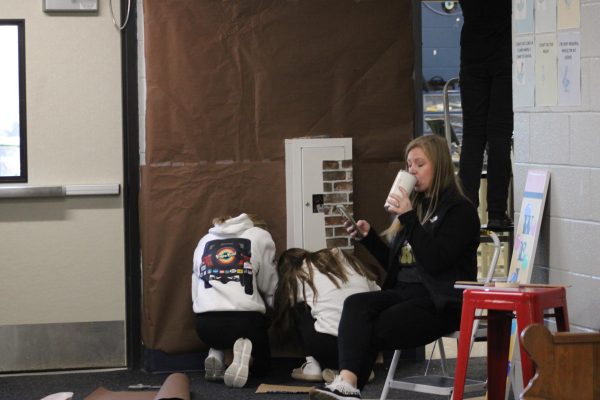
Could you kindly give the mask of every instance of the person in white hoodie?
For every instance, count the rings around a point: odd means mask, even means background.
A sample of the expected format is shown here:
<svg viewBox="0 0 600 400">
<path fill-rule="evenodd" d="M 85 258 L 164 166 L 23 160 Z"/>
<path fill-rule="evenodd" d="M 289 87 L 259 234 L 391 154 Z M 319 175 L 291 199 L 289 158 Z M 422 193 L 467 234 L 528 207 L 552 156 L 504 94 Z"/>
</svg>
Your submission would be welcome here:
<svg viewBox="0 0 600 400">
<path fill-rule="evenodd" d="M 376 275 L 368 269 L 355 257 L 344 252 L 340 248 L 324 249 L 314 252 L 292 247 L 280 255 L 277 266 L 279 281 L 275 295 L 275 309 L 273 323 L 274 328 L 282 334 L 293 329 L 298 335 L 307 360 L 301 367 L 292 370 L 292 378 L 310 381 L 332 381 L 338 366 L 337 336 L 344 300 L 352 294 L 371 291 L 380 290 L 376 282 Z"/>
<path fill-rule="evenodd" d="M 223 380 L 228 387 L 244 387 L 250 373 L 257 376 L 263 376 L 269 368 L 271 356 L 267 328 L 266 307 L 272 307 L 274 294 L 277 283 L 277 275 L 275 267 L 275 244 L 264 223 L 246 214 L 242 214 L 236 217 L 223 217 L 213 220 L 214 225 L 199 242 L 194 253 L 192 280 L 192 299 L 197 335 L 210 348 L 205 363 L 205 379 L 213 381 Z M 225 369 L 224 350 L 233 348 L 233 362 Z"/>
</svg>

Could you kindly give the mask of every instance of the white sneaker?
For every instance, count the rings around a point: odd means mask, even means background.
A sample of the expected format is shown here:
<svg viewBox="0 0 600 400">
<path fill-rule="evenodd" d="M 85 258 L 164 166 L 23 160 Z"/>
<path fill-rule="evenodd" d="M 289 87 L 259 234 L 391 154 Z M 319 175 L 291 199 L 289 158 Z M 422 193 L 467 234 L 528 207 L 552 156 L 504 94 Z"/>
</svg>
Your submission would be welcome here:
<svg viewBox="0 0 600 400">
<path fill-rule="evenodd" d="M 252 343 L 249 339 L 243 338 L 236 339 L 233 349 L 234 357 L 230 366 L 225 370 L 224 377 L 224 384 L 230 387 L 241 388 L 246 384 L 249 374 L 249 365 L 252 348 Z"/>
<path fill-rule="evenodd" d="M 338 374 L 332 383 L 311 389 L 309 393 L 309 399 L 314 400 L 342 400 L 361 399 L 360 390 L 352 386 L 352 385 L 345 381 Z"/>
<path fill-rule="evenodd" d="M 295 379 L 314 382 L 323 382 L 322 371 L 320 365 L 314 357 L 308 356 L 305 363 L 303 363 L 301 367 L 293 369 L 291 377 Z"/>
<path fill-rule="evenodd" d="M 204 362 L 205 370 L 205 380 L 210 381 L 223 381 L 224 377 L 225 368 L 224 361 L 223 362 L 224 357 L 223 352 L 216 350 L 211 348 Z"/>
<path fill-rule="evenodd" d="M 323 370 L 322 375 L 323 380 L 327 383 L 331 383 L 339 373 L 339 371 L 337 370 L 327 368 Z M 369 376 L 368 381 L 370 383 L 375 379 L 375 375 L 373 370 L 372 370 Z"/>
</svg>

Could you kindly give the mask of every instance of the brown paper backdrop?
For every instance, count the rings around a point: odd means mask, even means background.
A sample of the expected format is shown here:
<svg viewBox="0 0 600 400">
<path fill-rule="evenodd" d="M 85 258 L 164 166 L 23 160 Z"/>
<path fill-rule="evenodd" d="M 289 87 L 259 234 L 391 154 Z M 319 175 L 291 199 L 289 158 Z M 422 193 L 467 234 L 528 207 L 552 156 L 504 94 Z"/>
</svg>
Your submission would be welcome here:
<svg viewBox="0 0 600 400">
<path fill-rule="evenodd" d="M 256 213 L 270 224 L 279 254 L 286 247 L 284 139 L 306 136 L 352 137 L 355 181 L 355 214 L 382 229 L 388 222 L 382 205 L 402 159 L 402 152 L 413 133 L 413 45 L 410 0 L 227 0 L 144 0 L 144 14 L 147 91 L 146 126 L 146 165 L 142 169 L 140 203 L 144 281 L 142 330 L 144 346 L 174 354 L 203 348 L 195 334 L 190 294 L 190 276 L 195 245 L 206 232 L 213 217 L 223 214 Z"/>
</svg>

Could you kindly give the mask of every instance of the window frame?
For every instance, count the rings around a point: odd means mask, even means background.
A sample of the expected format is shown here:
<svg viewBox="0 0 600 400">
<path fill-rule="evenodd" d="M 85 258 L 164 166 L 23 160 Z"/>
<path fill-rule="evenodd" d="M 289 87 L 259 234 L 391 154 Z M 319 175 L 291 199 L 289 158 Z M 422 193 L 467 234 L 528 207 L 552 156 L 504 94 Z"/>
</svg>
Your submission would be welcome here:
<svg viewBox="0 0 600 400">
<path fill-rule="evenodd" d="M 25 19 L 0 19 L 0 26 L 4 26 L 9 25 L 17 27 L 18 67 L 19 89 L 19 121 L 20 139 L 19 143 L 20 163 L 20 175 L 16 176 L 0 176 L 0 184 L 11 183 L 28 183 L 27 150 L 27 137 L 26 114 L 26 85 L 25 48 Z"/>
</svg>

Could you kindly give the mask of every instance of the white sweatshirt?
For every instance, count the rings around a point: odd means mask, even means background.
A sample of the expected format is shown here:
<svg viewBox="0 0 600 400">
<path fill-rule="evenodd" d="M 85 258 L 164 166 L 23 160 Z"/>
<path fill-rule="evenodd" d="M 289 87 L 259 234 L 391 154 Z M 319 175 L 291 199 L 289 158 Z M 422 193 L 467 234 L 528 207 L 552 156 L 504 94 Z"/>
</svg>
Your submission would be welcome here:
<svg viewBox="0 0 600 400">
<path fill-rule="evenodd" d="M 313 282 L 317 292 L 316 302 L 315 299 L 315 294 L 309 285 L 302 283 L 299 279 L 298 286 L 298 302 L 304 302 L 302 291 L 304 285 L 304 291 L 306 295 L 306 303 L 311 309 L 311 314 L 315 320 L 314 328 L 318 332 L 338 336 L 338 328 L 341 316 L 344 300 L 352 294 L 370 291 L 380 290 L 380 287 L 374 282 L 356 273 L 343 255 L 340 249 L 334 248 L 331 251 L 335 254 L 345 267 L 348 281 L 344 283 L 338 280 L 339 288 L 335 286 L 327 276 L 321 273 L 315 268 L 311 266 L 313 270 Z M 302 268 L 309 268 L 305 261 Z"/>
<path fill-rule="evenodd" d="M 254 226 L 252 221 L 245 213 L 212 227 L 209 231 L 198 243 L 193 257 L 192 290 L 193 312 L 200 313 L 218 311 L 257 311 L 262 313 L 266 311 L 264 300 L 271 306 L 277 282 L 277 275 L 274 261 L 275 255 L 275 244 L 270 234 L 265 230 Z"/>
</svg>

